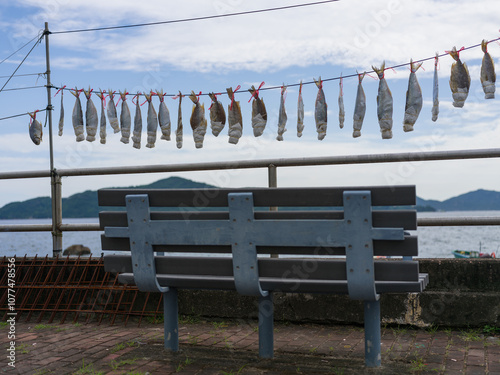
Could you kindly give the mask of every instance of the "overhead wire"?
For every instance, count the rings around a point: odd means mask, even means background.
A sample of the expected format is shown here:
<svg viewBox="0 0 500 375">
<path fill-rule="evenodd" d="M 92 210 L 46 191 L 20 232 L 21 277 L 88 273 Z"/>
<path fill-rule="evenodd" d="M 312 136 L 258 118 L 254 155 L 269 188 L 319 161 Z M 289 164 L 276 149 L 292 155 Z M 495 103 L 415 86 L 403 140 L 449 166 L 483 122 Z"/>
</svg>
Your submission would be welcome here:
<svg viewBox="0 0 500 375">
<path fill-rule="evenodd" d="M 293 5 L 247 11 L 206 16 L 195 17 L 182 19 L 135 24 L 93 28 L 58 31 L 49 32 L 53 34 L 76 33 L 94 31 L 113 30 L 118 29 L 139 27 L 177 23 L 188 22 L 212 19 L 244 15 L 268 12 L 303 7 L 318 5 L 341 1 L 339 0 L 326 0 L 322 1 L 319 1 L 308 3 L 297 4 Z"/>
<path fill-rule="evenodd" d="M 11 77 L 18 77 L 35 76 L 43 76 L 47 73 L 44 72 L 42 73 L 36 73 L 20 74 L 16 74 Z M 0 80 L 2 78 L 8 78 L 12 76 L 8 75 L 6 76 L 0 76 Z"/>
<path fill-rule="evenodd" d="M 26 116 L 28 115 L 27 111 L 26 113 L 19 114 L 6 117 L 0 118 L 0 121 L 14 118 L 19 117 Z M 41 110 L 36 111 L 39 112 L 47 111 L 47 109 L 43 109 Z"/>
<path fill-rule="evenodd" d="M 0 63 L 1 64 L 7 60 L 11 57 L 18 53 L 18 52 L 28 45 L 34 40 L 38 38 L 40 38 L 40 34 L 39 34 L 33 38 L 17 50 L 7 57 L 3 59 Z"/>
</svg>

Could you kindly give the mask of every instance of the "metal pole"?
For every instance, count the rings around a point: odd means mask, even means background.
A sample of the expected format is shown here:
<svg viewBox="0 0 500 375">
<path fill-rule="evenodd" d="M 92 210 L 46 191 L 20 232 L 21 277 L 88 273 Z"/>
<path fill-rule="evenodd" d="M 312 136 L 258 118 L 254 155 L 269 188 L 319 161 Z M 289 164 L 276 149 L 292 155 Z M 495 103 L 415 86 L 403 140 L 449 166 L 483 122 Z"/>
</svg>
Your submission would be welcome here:
<svg viewBox="0 0 500 375">
<path fill-rule="evenodd" d="M 52 120 L 51 87 L 50 53 L 49 52 L 49 36 L 50 32 L 48 26 L 48 22 L 45 22 L 45 28 L 44 32 L 46 48 L 46 77 L 47 99 L 47 109 L 49 132 L 49 157 L 50 161 L 51 183 L 52 220 L 52 228 L 53 256 L 56 257 L 62 253 L 62 233 L 58 227 L 62 220 L 61 217 L 61 204 L 62 200 L 61 195 L 61 180 L 59 176 L 57 176 L 54 166 L 53 145 Z"/>
<path fill-rule="evenodd" d="M 277 169 L 276 165 L 272 164 L 268 164 L 268 186 L 271 188 L 276 188 L 277 186 Z M 270 206 L 270 211 L 278 211 L 278 207 L 274 206 Z M 271 254 L 271 258 L 277 258 L 280 256 L 277 254 Z"/>
</svg>

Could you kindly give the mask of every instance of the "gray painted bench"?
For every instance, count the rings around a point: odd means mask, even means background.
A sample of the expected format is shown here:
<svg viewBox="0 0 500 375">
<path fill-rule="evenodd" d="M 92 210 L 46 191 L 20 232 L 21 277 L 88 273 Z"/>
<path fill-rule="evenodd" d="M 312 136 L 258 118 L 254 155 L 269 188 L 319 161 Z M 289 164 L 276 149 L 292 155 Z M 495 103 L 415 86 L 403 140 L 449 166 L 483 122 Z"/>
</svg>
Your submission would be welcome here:
<svg viewBox="0 0 500 375">
<path fill-rule="evenodd" d="M 178 351 L 178 316 L 177 289 L 207 289 L 234 290 L 243 295 L 259 297 L 259 355 L 263 358 L 273 358 L 273 292 L 300 293 L 348 294 L 350 298 L 364 301 L 365 338 L 365 362 L 368 367 L 380 366 L 380 293 L 421 292 L 428 283 L 428 275 L 419 273 L 418 262 L 411 259 L 418 254 L 417 238 L 405 231 L 416 230 L 416 210 L 395 207 L 391 210 L 378 206 L 407 206 L 416 204 L 415 186 L 392 187 L 195 189 L 172 190 L 104 189 L 98 191 L 99 206 L 109 209 L 100 213 L 100 224 L 103 231 L 102 250 L 125 251 L 104 257 L 105 271 L 120 273 L 118 282 L 136 285 L 142 291 L 163 293 L 165 349 Z M 126 206 L 126 211 L 111 211 L 116 206 Z M 376 259 L 375 256 L 387 256 L 393 259 Z M 278 258 L 268 255 L 279 254 Z"/>
</svg>

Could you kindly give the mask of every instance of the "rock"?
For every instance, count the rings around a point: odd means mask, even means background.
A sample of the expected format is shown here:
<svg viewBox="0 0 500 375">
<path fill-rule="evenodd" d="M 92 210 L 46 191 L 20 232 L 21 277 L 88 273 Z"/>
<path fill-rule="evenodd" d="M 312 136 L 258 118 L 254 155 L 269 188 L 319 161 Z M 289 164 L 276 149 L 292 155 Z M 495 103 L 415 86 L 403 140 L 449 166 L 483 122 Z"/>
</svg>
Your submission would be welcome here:
<svg viewBox="0 0 500 375">
<path fill-rule="evenodd" d="M 63 256 L 90 256 L 91 252 L 89 248 L 83 245 L 79 244 L 75 244 L 70 246 L 63 251 Z"/>
</svg>

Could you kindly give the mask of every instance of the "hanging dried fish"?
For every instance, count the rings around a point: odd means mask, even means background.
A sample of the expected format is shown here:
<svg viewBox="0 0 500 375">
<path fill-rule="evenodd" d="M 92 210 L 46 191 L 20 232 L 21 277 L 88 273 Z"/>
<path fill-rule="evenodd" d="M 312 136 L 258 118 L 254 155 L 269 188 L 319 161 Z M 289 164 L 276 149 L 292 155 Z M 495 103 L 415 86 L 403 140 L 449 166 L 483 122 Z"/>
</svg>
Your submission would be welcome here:
<svg viewBox="0 0 500 375">
<path fill-rule="evenodd" d="M 362 85 L 362 81 L 367 72 L 364 72 L 361 74 L 358 73 L 358 82 L 357 93 L 353 118 L 353 138 L 361 137 L 361 131 L 365 115 L 366 109 L 366 97 Z"/>
<path fill-rule="evenodd" d="M 205 134 L 207 129 L 207 121 L 205 117 L 205 113 L 204 104 L 200 104 L 198 96 L 192 91 L 189 97 L 192 101 L 194 103 L 190 120 L 190 124 L 193 131 L 193 136 L 195 143 L 195 148 L 202 148 Z"/>
<path fill-rule="evenodd" d="M 28 113 L 32 119 L 32 121 L 30 121 L 29 130 L 29 134 L 31 139 L 35 145 L 39 145 L 42 140 L 43 133 L 43 129 L 41 123 L 37 120 L 36 119 L 36 112 L 38 111 L 36 111 L 32 113 Z"/>
<path fill-rule="evenodd" d="M 455 107 L 462 108 L 468 95 L 470 84 L 471 79 L 466 64 L 461 62 L 459 58 L 459 52 L 464 49 L 462 48 L 458 52 L 454 46 L 453 49 L 448 52 L 453 58 L 456 62 L 453 63 L 451 69 L 450 81 L 449 81 L 452 94 L 454 100 L 453 105 Z"/>
<path fill-rule="evenodd" d="M 344 127 L 345 113 L 343 97 L 343 79 L 341 75 L 339 83 L 339 96 L 338 100 L 339 108 L 339 127 L 342 129 Z"/>
<path fill-rule="evenodd" d="M 120 131 L 120 126 L 119 126 L 117 113 L 116 106 L 114 102 L 114 96 L 115 92 L 114 92 L 110 89 L 108 92 L 109 97 L 109 101 L 107 109 L 107 114 L 110 125 L 115 133 L 121 132 Z"/>
<path fill-rule="evenodd" d="M 413 128 L 421 110 L 423 102 L 422 96 L 422 92 L 416 76 L 416 71 L 421 67 L 422 63 L 415 64 L 411 59 L 410 62 L 410 73 L 408 87 L 406 95 L 406 101 L 404 118 L 403 123 L 403 129 L 406 133 L 414 130 Z"/>
<path fill-rule="evenodd" d="M 237 101 L 235 101 L 234 93 L 241 88 L 239 84 L 233 93 L 232 88 L 226 88 L 229 98 L 231 99 L 231 103 L 228 107 L 228 122 L 229 130 L 228 128 L 229 139 L 229 143 L 233 144 L 237 144 L 239 140 L 242 135 L 242 124 L 243 126 L 242 117 L 240 103 Z"/>
<path fill-rule="evenodd" d="M 488 42 L 484 39 L 481 43 L 481 47 L 484 53 L 481 69 L 481 73 L 480 75 L 481 81 L 485 95 L 485 99 L 493 99 L 495 96 L 495 88 L 496 76 L 494 68 L 494 63 L 490 55 L 487 51 L 487 46 Z"/>
<path fill-rule="evenodd" d="M 304 123 L 303 125 L 304 119 L 304 107 L 302 95 L 301 90 L 302 92 L 302 79 L 300 82 L 298 99 L 297 110 L 297 137 L 301 137 L 304 127 Z"/>
<path fill-rule="evenodd" d="M 105 98 L 106 94 L 102 90 L 98 93 L 95 94 L 100 98 L 101 102 L 101 109 L 100 128 L 99 126 L 100 132 L 99 131 L 100 138 L 100 143 L 102 144 L 106 144 L 106 126 L 105 105 Z"/>
<path fill-rule="evenodd" d="M 132 139 L 134 148 L 139 149 L 141 148 L 142 123 L 142 116 L 140 107 L 139 102 L 139 93 L 138 93 L 133 97 L 136 98 L 135 108 L 134 125 Z M 133 103 L 133 98 L 132 101 Z"/>
<path fill-rule="evenodd" d="M 433 89 L 433 104 L 431 112 L 432 114 L 432 121 L 436 121 L 438 117 L 439 111 L 439 100 L 438 95 L 439 91 L 438 82 L 438 64 L 439 56 L 436 52 L 434 67 Z"/>
<path fill-rule="evenodd" d="M 372 66 L 373 69 L 377 74 L 379 78 L 379 83 L 377 99 L 377 111 L 379 124 L 382 135 L 382 139 L 392 139 L 393 111 L 393 100 L 391 92 L 384 77 L 385 61 L 384 61 L 380 69 Z"/>
<path fill-rule="evenodd" d="M 221 94 L 209 93 L 209 97 L 211 98 L 212 102 L 210 109 L 210 118 L 211 124 L 212 134 L 217 137 L 225 126 L 226 118 L 226 114 L 223 106 L 221 102 L 217 100 L 216 96 Z"/>
<path fill-rule="evenodd" d="M 179 100 L 178 113 L 178 117 L 176 133 L 176 145 L 178 149 L 182 148 L 183 142 L 183 131 L 182 116 L 181 105 L 182 97 L 183 97 L 180 91 L 178 96 Z"/>
<path fill-rule="evenodd" d="M 286 89 L 287 87 L 283 85 L 281 88 L 281 95 L 279 111 L 278 124 L 278 135 L 276 139 L 279 141 L 283 141 L 283 133 L 286 132 L 286 128 L 287 116 L 286 112 L 285 107 Z"/>
<path fill-rule="evenodd" d="M 125 144 L 128 144 L 130 135 L 131 127 L 131 116 L 129 108 L 126 102 L 126 97 L 128 93 L 125 89 L 124 93 L 120 92 L 120 96 L 122 101 L 120 117 L 121 138 L 120 141 Z"/>
<path fill-rule="evenodd" d="M 318 93 L 316 98 L 315 107 L 315 116 L 316 128 L 318 135 L 318 140 L 323 140 L 326 135 L 327 125 L 327 105 L 324 93 L 322 86 L 322 81 L 320 76 L 318 81 L 314 80 L 315 83 L 318 88 Z"/>
<path fill-rule="evenodd" d="M 265 83 L 263 81 L 256 90 L 253 85 L 248 91 L 251 93 L 251 97 L 249 101 L 253 98 L 252 107 L 252 125 L 254 136 L 257 137 L 261 136 L 263 134 L 265 127 L 267 123 L 267 113 L 265 105 L 263 99 L 259 98 L 259 91 Z"/>
<path fill-rule="evenodd" d="M 148 102 L 147 125 L 147 141 L 146 148 L 154 148 L 157 136 L 158 121 L 158 117 L 156 112 L 152 103 L 152 97 L 154 94 L 152 91 L 149 95 L 144 92 L 145 97 Z"/>
<path fill-rule="evenodd" d="M 63 100 L 64 88 L 67 86 L 65 85 L 61 88 L 60 88 L 56 94 L 56 96 L 59 91 L 61 92 L 61 101 L 60 106 L 61 104 L 60 113 L 60 117 L 58 127 L 58 135 L 61 136 L 63 135 L 64 119 L 64 109 Z"/>
<path fill-rule="evenodd" d="M 158 114 L 158 120 L 160 128 L 162 133 L 161 138 L 165 140 L 170 141 L 171 137 L 171 125 L 170 114 L 168 109 L 164 101 L 164 95 L 163 90 L 156 92 L 159 98 L 160 102 Z"/>
<path fill-rule="evenodd" d="M 79 95 L 82 90 L 75 88 L 75 92 L 69 91 L 74 95 L 76 99 L 72 114 L 72 123 L 74 130 L 77 142 L 81 142 L 81 141 L 85 140 L 84 131 L 83 112 Z"/>
<path fill-rule="evenodd" d="M 94 142 L 97 131 L 98 123 L 98 116 L 96 108 L 92 100 L 91 99 L 91 95 L 92 91 L 89 87 L 89 91 L 83 90 L 85 95 L 87 99 L 86 108 L 86 113 L 85 118 L 87 134 L 86 140 L 90 142 Z"/>
</svg>

